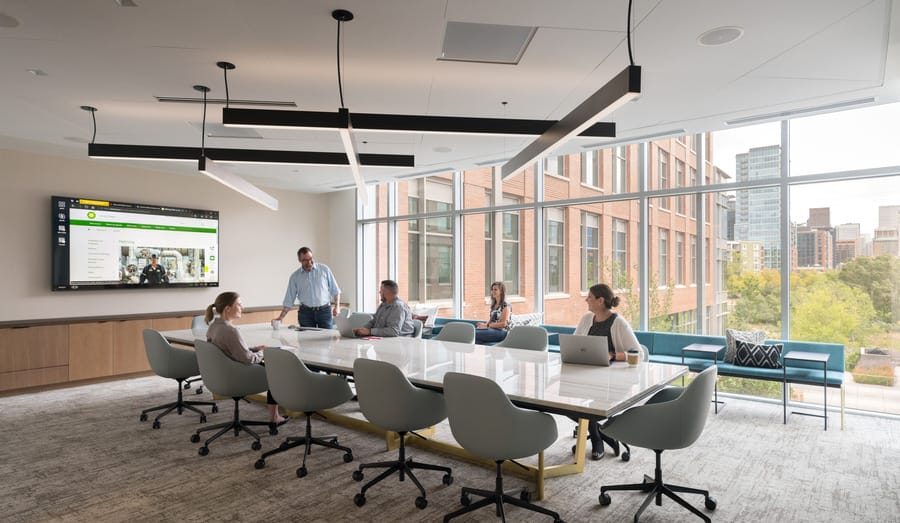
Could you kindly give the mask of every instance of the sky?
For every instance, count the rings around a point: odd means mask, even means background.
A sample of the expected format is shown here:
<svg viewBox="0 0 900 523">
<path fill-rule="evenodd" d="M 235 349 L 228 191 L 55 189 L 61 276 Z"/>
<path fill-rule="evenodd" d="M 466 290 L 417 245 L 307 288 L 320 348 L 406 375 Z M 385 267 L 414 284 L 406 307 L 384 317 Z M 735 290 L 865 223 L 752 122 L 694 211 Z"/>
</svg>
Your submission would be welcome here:
<svg viewBox="0 0 900 523">
<path fill-rule="evenodd" d="M 792 176 L 894 166 L 900 166 L 900 103 L 895 103 L 791 120 L 791 154 L 790 167 Z M 832 226 L 844 223 L 860 223 L 862 233 L 871 235 L 878 222 L 878 207 L 885 205 L 900 205 L 900 177 L 855 181 L 834 182 L 793 186 L 791 192 L 791 220 L 800 223 L 807 221 L 809 207 L 830 207 Z M 713 136 L 713 163 L 733 177 L 735 173 L 735 156 L 752 148 L 780 143 L 780 122 L 774 122 L 754 126 L 715 132 Z"/>
</svg>

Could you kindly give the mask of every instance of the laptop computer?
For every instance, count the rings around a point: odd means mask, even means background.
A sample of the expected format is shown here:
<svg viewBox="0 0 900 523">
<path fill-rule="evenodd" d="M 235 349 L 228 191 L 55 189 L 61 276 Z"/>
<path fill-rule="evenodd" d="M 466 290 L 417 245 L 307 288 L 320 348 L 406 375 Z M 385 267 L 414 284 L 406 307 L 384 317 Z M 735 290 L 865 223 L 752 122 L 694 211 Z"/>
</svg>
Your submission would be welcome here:
<svg viewBox="0 0 900 523">
<path fill-rule="evenodd" d="M 599 336 L 559 334 L 560 349 L 561 359 L 563 363 L 603 366 L 609 366 L 610 362 L 609 358 L 607 337 Z"/>
<path fill-rule="evenodd" d="M 334 323 L 335 329 L 337 329 L 342 337 L 347 338 L 354 338 L 356 337 L 353 332 L 354 327 L 349 317 L 343 315 L 339 315 L 334 318 Z"/>
</svg>

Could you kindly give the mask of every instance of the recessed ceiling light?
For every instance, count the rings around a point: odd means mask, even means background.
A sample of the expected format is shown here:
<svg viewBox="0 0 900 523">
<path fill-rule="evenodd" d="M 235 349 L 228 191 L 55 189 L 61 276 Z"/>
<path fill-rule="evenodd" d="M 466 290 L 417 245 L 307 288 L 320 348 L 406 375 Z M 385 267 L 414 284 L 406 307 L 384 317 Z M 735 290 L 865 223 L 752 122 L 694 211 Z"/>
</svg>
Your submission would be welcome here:
<svg viewBox="0 0 900 523">
<path fill-rule="evenodd" d="M 718 46 L 728 44 L 735 41 L 741 37 L 744 32 L 743 28 L 736 26 L 724 26 L 708 30 L 697 37 L 698 43 L 703 46 Z"/>
<path fill-rule="evenodd" d="M 443 146 L 439 146 L 433 148 L 434 151 L 440 153 L 448 153 L 452 151 L 453 150 L 449 147 Z"/>
<path fill-rule="evenodd" d="M 13 28 L 17 27 L 21 24 L 19 20 L 11 16 L 4 13 L 0 12 L 0 28 Z"/>
<path fill-rule="evenodd" d="M 39 69 L 38 69 L 27 69 L 25 70 L 34 76 L 41 77 L 45 77 L 49 75 L 44 71 Z"/>
<path fill-rule="evenodd" d="M 116 0 L 116 3 L 121 7 L 135 7 L 138 5 L 132 0 Z"/>
</svg>

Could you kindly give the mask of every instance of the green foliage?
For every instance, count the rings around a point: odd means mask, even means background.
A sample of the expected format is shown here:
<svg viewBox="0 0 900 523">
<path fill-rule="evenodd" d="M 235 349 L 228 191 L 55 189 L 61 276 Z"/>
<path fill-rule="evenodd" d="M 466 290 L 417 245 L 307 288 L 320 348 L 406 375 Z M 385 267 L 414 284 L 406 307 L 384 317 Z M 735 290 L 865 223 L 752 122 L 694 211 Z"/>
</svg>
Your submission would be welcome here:
<svg viewBox="0 0 900 523">
<path fill-rule="evenodd" d="M 782 399 L 782 386 L 781 382 L 756 379 L 750 379 L 724 376 L 720 376 L 718 383 L 718 391 L 723 392 L 750 395 L 769 398 Z"/>
<path fill-rule="evenodd" d="M 883 255 L 876 257 L 857 257 L 843 264 L 838 276 L 841 281 L 849 285 L 862 290 L 870 297 L 871 303 L 877 314 L 878 320 L 887 323 L 895 323 L 900 321 L 900 259 L 889 255 Z"/>
<path fill-rule="evenodd" d="M 780 337 L 780 316 L 781 312 L 780 297 L 780 276 L 778 271 L 769 269 L 758 273 L 732 274 L 727 281 L 729 296 L 735 299 L 733 312 L 728 319 L 728 327 L 742 330 L 759 328 L 767 331 L 770 337 Z"/>
<path fill-rule="evenodd" d="M 823 274 L 809 271 L 791 276 L 791 318 L 790 339 L 829 342 L 858 346 L 866 336 L 875 332 L 874 323 L 876 314 L 869 296 L 859 288 L 852 287 L 835 278 L 829 277 Z"/>
<path fill-rule="evenodd" d="M 858 347 L 850 348 L 845 347 L 845 371 L 851 371 L 855 368 L 859 361 L 861 356 L 860 350 Z"/>
</svg>

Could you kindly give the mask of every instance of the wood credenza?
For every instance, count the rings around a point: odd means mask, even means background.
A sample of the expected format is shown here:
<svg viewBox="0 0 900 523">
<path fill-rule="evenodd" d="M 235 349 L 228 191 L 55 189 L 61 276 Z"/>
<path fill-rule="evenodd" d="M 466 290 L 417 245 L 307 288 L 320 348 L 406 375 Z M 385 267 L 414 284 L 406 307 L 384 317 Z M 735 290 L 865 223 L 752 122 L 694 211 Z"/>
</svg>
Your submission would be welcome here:
<svg viewBox="0 0 900 523">
<path fill-rule="evenodd" d="M 188 311 L 168 315 L 156 314 L 136 315 L 131 317 L 117 316 L 106 319 L 98 318 L 73 318 L 35 322 L 10 322 L 0 327 L 0 392 L 146 372 L 151 371 L 145 352 L 142 335 L 144 329 L 166 330 L 189 329 L 196 313 Z M 255 323 L 268 322 L 277 315 L 281 306 L 262 308 L 246 309 L 238 323 Z"/>
</svg>

